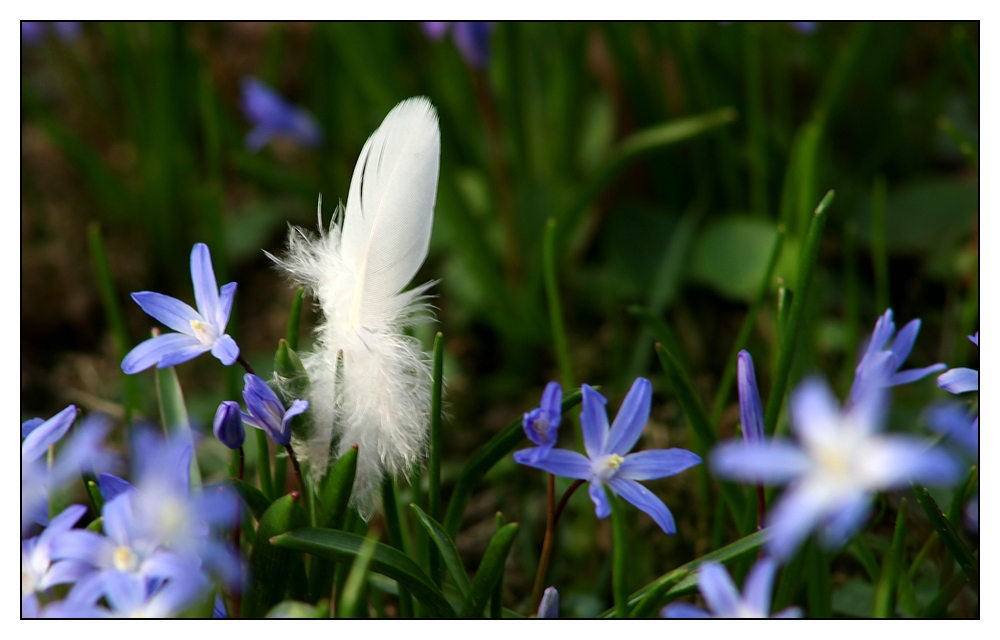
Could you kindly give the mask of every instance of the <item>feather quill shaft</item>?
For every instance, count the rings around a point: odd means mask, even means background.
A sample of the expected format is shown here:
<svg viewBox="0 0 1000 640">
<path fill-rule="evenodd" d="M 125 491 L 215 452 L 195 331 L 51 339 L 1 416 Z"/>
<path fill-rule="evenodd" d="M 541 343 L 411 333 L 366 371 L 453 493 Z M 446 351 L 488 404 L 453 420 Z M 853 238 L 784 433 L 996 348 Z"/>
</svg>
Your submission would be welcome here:
<svg viewBox="0 0 1000 640">
<path fill-rule="evenodd" d="M 302 357 L 310 379 L 307 395 L 312 407 L 310 434 L 296 447 L 305 451 L 314 480 L 326 473 L 333 445 L 339 456 L 355 444 L 360 448 L 352 503 L 366 519 L 374 513 L 374 496 L 383 474 L 404 475 L 426 455 L 429 415 L 430 359 L 415 338 L 404 335 L 403 328 L 431 319 L 425 293 L 433 281 L 403 292 L 427 257 L 439 174 L 440 136 L 436 112 L 427 97 L 416 97 L 398 103 L 364 145 L 353 173 L 346 208 L 339 209 L 325 232 L 321 217 L 318 237 L 294 226 L 290 229 L 287 255 L 274 261 L 313 296 L 324 317 L 317 328 L 314 351 Z"/>
</svg>

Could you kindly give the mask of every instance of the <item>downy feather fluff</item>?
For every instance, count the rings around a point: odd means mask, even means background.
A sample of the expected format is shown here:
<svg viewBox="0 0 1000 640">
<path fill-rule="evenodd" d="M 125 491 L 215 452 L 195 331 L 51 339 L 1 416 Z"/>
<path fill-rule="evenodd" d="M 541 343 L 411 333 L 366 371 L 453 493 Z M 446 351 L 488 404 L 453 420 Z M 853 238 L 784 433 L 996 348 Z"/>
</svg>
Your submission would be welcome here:
<svg viewBox="0 0 1000 640">
<path fill-rule="evenodd" d="M 309 461 L 314 482 L 327 472 L 332 441 L 337 443 L 338 457 L 356 443 L 360 449 L 352 503 L 366 519 L 373 514 L 375 490 L 385 473 L 401 476 L 424 459 L 427 446 L 431 373 L 429 359 L 416 339 L 403 334 L 403 328 L 428 319 L 425 291 L 435 282 L 429 282 L 403 292 L 427 256 L 439 173 L 440 136 L 436 111 L 426 97 L 415 97 L 399 103 L 366 142 L 355 167 L 345 210 L 339 206 L 328 230 L 324 231 L 321 217 L 318 237 L 293 226 L 289 232 L 287 256 L 275 261 L 314 297 L 324 317 L 316 332 L 315 351 L 302 357 L 309 376 L 311 428 L 306 440 L 295 443 Z"/>
</svg>

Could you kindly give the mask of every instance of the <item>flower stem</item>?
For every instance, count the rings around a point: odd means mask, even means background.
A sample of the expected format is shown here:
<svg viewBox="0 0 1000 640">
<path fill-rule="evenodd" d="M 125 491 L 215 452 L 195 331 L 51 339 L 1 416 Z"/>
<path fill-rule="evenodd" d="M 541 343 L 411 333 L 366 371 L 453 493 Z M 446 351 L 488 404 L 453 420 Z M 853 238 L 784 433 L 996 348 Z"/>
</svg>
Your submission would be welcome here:
<svg viewBox="0 0 1000 640">
<path fill-rule="evenodd" d="M 237 362 L 239 362 L 247 372 L 251 374 L 256 375 L 253 369 L 241 353 L 237 358 Z"/>
<path fill-rule="evenodd" d="M 555 478 L 554 474 L 548 474 L 547 506 L 546 515 L 546 527 L 542 549 L 536 574 L 532 594 L 531 611 L 537 611 L 542 595 L 544 587 L 544 582 L 551 556 L 554 535 L 555 517 Z"/>
<path fill-rule="evenodd" d="M 241 555 L 241 537 L 242 515 L 242 505 L 233 531 L 234 547 L 237 555 Z M 239 589 L 233 589 L 231 596 L 231 614 L 234 619 L 238 619 L 240 616 L 241 595 Z M 245 458 L 242 444 L 239 449 L 238 479 L 242 481 L 244 476 Z"/>
<path fill-rule="evenodd" d="M 571 496 L 584 482 L 583 480 L 575 480 L 567 489 L 564 493 L 555 511 L 553 525 L 555 525 L 558 521 Z"/>
<path fill-rule="evenodd" d="M 307 496 L 305 486 L 298 461 L 290 444 L 284 445 L 291 461 L 299 489 L 303 496 Z"/>
</svg>

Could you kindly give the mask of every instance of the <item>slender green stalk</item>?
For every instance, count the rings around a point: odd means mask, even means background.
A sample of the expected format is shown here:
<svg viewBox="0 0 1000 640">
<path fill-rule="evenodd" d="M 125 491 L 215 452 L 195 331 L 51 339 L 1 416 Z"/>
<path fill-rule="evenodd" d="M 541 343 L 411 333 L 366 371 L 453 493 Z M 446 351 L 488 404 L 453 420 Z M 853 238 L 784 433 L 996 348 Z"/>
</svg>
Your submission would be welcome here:
<svg viewBox="0 0 1000 640">
<path fill-rule="evenodd" d="M 629 595 L 627 587 L 627 576 L 629 572 L 627 528 L 625 522 L 621 501 L 606 488 L 607 497 L 612 507 L 613 546 L 612 587 L 616 618 L 627 618 L 629 613 Z"/>
<path fill-rule="evenodd" d="M 570 388 L 575 386 L 573 379 L 573 371 L 569 353 L 559 296 L 555 250 L 556 232 L 556 222 L 554 218 L 549 218 L 547 223 L 543 246 L 543 259 L 545 274 L 545 287 L 548 304 L 550 323 L 563 385 Z"/>
<path fill-rule="evenodd" d="M 382 492 L 383 512 L 390 545 L 401 552 L 406 553 L 403 533 L 397 505 L 395 484 L 392 478 L 387 476 L 382 483 Z M 412 598 L 408 591 L 400 584 L 399 589 L 399 598 L 400 616 L 406 618 L 412 618 L 414 614 Z"/>
<path fill-rule="evenodd" d="M 252 429 L 255 433 L 257 448 L 257 468 L 260 486 L 263 493 L 271 499 L 275 499 L 275 494 L 271 476 L 270 459 L 268 444 L 268 437 L 264 431 L 257 429 Z"/>
<path fill-rule="evenodd" d="M 336 608 L 336 614 L 338 618 L 347 618 L 368 617 L 359 614 L 360 608 L 366 604 L 362 595 L 367 582 L 368 568 L 377 546 L 377 535 L 370 532 L 366 537 L 358 555 L 352 564 L 340 598 L 340 602 Z"/>
<path fill-rule="evenodd" d="M 949 520 L 941 511 L 937 504 L 926 489 L 917 485 L 912 486 L 917 499 L 945 547 L 955 558 L 967 577 L 972 588 L 979 593 L 979 564 L 975 554 L 968 547 Z"/>
<path fill-rule="evenodd" d="M 807 543 L 805 563 L 806 561 L 806 582 L 808 609 L 808 615 L 812 618 L 832 618 L 831 569 L 831 555 L 820 549 L 815 541 L 811 541 Z"/>
<path fill-rule="evenodd" d="M 502 571 L 497 580 L 490 598 L 489 615 L 490 619 L 502 619 L 502 600 L 504 576 Z M 505 525 L 502 513 L 497 512 L 496 517 L 496 521 L 497 533 Z"/>
<path fill-rule="evenodd" d="M 105 314 L 114 340 L 116 361 L 121 362 L 129 349 L 129 339 L 115 289 L 106 252 L 98 223 L 94 222 L 88 226 L 88 241 L 101 299 Z M 132 412 L 141 408 L 141 401 L 133 377 L 124 373 L 118 367 L 121 378 L 124 403 L 124 419 L 126 424 L 131 424 Z"/>
<path fill-rule="evenodd" d="M 793 291 L 786 286 L 783 278 L 778 279 L 779 286 L 778 290 L 777 309 L 778 314 L 777 321 L 777 332 L 779 346 L 783 340 L 787 332 L 789 314 L 794 296 Z"/>
<path fill-rule="evenodd" d="M 887 192 L 886 181 L 883 176 L 879 176 L 874 183 L 872 195 L 871 248 L 875 287 L 876 310 L 879 315 L 891 306 L 889 283 L 889 271 L 886 234 L 886 208 Z"/>
<path fill-rule="evenodd" d="M 738 354 L 744 349 L 752 331 L 758 314 L 767 295 L 772 277 L 778 263 L 783 247 L 785 235 L 785 228 L 782 224 L 777 227 L 777 233 L 763 278 L 758 289 L 757 294 L 748 310 L 730 354 L 716 394 L 711 417 L 711 423 L 717 430 L 720 419 L 735 379 Z"/>
<path fill-rule="evenodd" d="M 299 347 L 299 331 L 304 292 L 304 286 L 299 286 L 296 290 L 291 306 L 286 331 L 286 340 L 289 348 L 296 352 Z"/>
<path fill-rule="evenodd" d="M 768 214 L 767 136 L 766 123 L 764 111 L 764 86 L 762 66 L 762 55 L 760 33 L 760 24 L 748 22 L 744 24 L 744 53 L 745 61 L 747 110 L 751 209 L 754 214 L 763 215 Z"/>
<path fill-rule="evenodd" d="M 435 337 L 433 347 L 432 391 L 431 400 L 430 431 L 430 454 L 428 470 L 429 481 L 428 496 L 428 512 L 431 517 L 440 521 L 441 515 L 441 503 L 440 490 L 442 431 L 442 403 L 443 381 L 443 334 L 439 331 Z"/>
<path fill-rule="evenodd" d="M 786 330 L 782 338 L 774 380 L 768 400 L 765 415 L 765 434 L 774 434 L 787 386 L 793 358 L 795 346 L 804 315 L 806 299 L 813 269 L 818 257 L 820 242 L 826 219 L 826 213 L 834 197 L 834 192 L 830 190 L 816 208 L 799 260 L 796 278 L 797 292 L 793 299 Z"/>
<path fill-rule="evenodd" d="M 876 590 L 873 618 L 885 618 L 892 617 L 896 607 L 896 594 L 903 561 L 903 550 L 906 534 L 906 499 L 902 498 L 898 512 L 890 551 L 883 563 L 881 573 Z"/>
</svg>

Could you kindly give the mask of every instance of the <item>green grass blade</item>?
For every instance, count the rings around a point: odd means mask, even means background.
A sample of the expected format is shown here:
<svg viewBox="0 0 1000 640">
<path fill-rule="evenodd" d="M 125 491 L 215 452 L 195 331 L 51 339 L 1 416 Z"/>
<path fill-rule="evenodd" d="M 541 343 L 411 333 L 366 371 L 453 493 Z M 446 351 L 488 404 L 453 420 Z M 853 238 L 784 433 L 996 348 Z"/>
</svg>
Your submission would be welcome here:
<svg viewBox="0 0 1000 640">
<path fill-rule="evenodd" d="M 259 429 L 251 429 L 255 434 L 258 458 L 257 465 L 258 479 L 262 492 L 273 500 L 274 496 L 274 486 L 272 482 L 269 448 L 269 440 L 265 432 Z"/>
<path fill-rule="evenodd" d="M 237 478 L 230 478 L 233 487 L 240 496 L 253 515 L 255 519 L 259 522 L 272 504 L 272 500 L 261 491 L 252 485 Z"/>
<path fill-rule="evenodd" d="M 291 351 L 298 351 L 302 307 L 303 303 L 304 290 L 304 286 L 299 286 L 296 290 L 290 310 L 285 338 Z"/>
<path fill-rule="evenodd" d="M 369 566 L 376 549 L 378 533 L 369 533 L 365 538 L 360 550 L 353 562 L 336 610 L 336 617 L 341 618 L 358 618 L 358 608 L 363 605 L 362 594 L 366 585 Z"/>
<path fill-rule="evenodd" d="M 607 499 L 611 502 L 612 512 L 613 546 L 612 573 L 612 591 L 616 618 L 627 618 L 629 613 L 627 576 L 629 572 L 628 546 L 629 546 L 626 523 L 625 525 L 622 501 L 605 488 Z"/>
<path fill-rule="evenodd" d="M 442 618 L 454 618 L 455 613 L 441 592 L 415 562 L 403 553 L 385 544 L 377 543 L 369 565 L 371 571 L 385 576 L 397 582 L 422 603 L 429 615 Z M 339 562 L 352 562 L 360 553 L 365 541 L 364 537 L 351 533 L 318 528 L 306 528 L 276 536 L 271 542 L 275 546 L 300 551 Z"/>
<path fill-rule="evenodd" d="M 485 552 L 475 576 L 470 586 L 468 595 L 464 602 L 460 612 L 460 618 L 477 618 L 482 617 L 484 608 L 497 580 L 501 579 L 505 563 L 511 547 L 519 531 L 519 524 L 511 523 L 500 529 L 491 540 Z"/>
<path fill-rule="evenodd" d="M 467 598 L 469 592 L 470 584 L 457 549 L 452 539 L 448 536 L 443 527 L 415 504 L 411 504 L 410 509 L 414 512 L 423 528 L 427 531 L 430 538 L 435 544 L 446 566 L 454 579 L 463 599 Z"/>
<path fill-rule="evenodd" d="M 832 617 L 831 572 L 831 556 L 819 548 L 815 542 L 810 542 L 806 549 L 805 558 L 806 568 L 805 572 L 808 608 L 807 615 L 811 618 L 818 618 L 823 619 Z"/>
<path fill-rule="evenodd" d="M 358 448 L 354 445 L 338 459 L 330 468 L 320 483 L 318 505 L 319 521 L 324 528 L 343 529 L 347 516 L 349 500 L 353 486 L 357 468 Z"/>
<path fill-rule="evenodd" d="M 545 288 L 552 334 L 560 370 L 563 386 L 568 387 L 575 387 L 571 361 L 566 337 L 563 317 L 559 295 L 558 285 L 555 242 L 556 238 L 556 222 L 555 218 L 549 218 L 547 222 L 543 245 L 543 263 Z"/>
<path fill-rule="evenodd" d="M 504 574 L 502 572 L 495 584 L 490 599 L 489 617 L 492 619 L 501 619 L 503 615 L 502 599 L 504 578 Z M 502 513 L 497 512 L 496 517 L 496 527 L 498 532 L 502 529 L 505 523 Z"/>
<path fill-rule="evenodd" d="M 454 538 L 457 534 L 463 514 L 471 496 L 472 489 L 497 462 L 507 455 L 525 439 L 522 424 L 522 417 L 517 417 L 475 453 L 463 469 L 452 493 L 443 523 L 443 527 L 450 537 Z M 582 395 L 579 389 L 564 395 L 561 407 L 563 414 L 581 402 Z"/>
<path fill-rule="evenodd" d="M 270 542 L 272 537 L 305 525 L 305 515 L 297 501 L 300 497 L 298 493 L 291 493 L 275 501 L 261 517 L 249 560 L 250 583 L 243 599 L 240 613 L 243 618 L 262 618 L 270 608 L 284 599 L 284 594 L 291 574 L 289 567 L 293 561 L 293 554 L 289 549 L 275 546 Z"/>
<path fill-rule="evenodd" d="M 794 353 L 794 349 L 805 311 L 805 304 L 813 270 L 818 257 L 820 241 L 827 217 L 826 213 L 833 200 L 834 192 L 830 190 L 816 208 L 797 267 L 796 284 L 797 290 L 793 298 L 787 324 L 782 336 L 774 378 L 765 413 L 765 434 L 775 434 L 775 429 L 787 386 Z"/>
<path fill-rule="evenodd" d="M 901 500 L 897 516 L 890 552 L 883 562 L 882 569 L 876 588 L 873 618 L 887 618 L 892 617 L 896 609 L 896 594 L 903 562 L 903 556 L 906 533 L 906 502 L 905 498 Z"/>
<path fill-rule="evenodd" d="M 401 518 L 399 517 L 397 491 L 394 480 L 388 475 L 383 481 L 381 490 L 383 511 L 388 538 L 392 547 L 409 556 L 411 553 L 406 544 Z M 413 618 L 413 605 L 409 593 L 401 587 L 399 595 L 400 611 L 400 617 Z"/>
<path fill-rule="evenodd" d="M 174 367 L 155 369 L 156 386 L 160 407 L 161 420 L 166 432 L 178 434 L 193 446 L 193 439 L 188 414 L 179 381 Z M 190 476 L 192 489 L 200 489 L 202 482 L 199 466 L 193 448 L 190 465 Z"/>
<path fill-rule="evenodd" d="M 917 485 L 912 485 L 917 499 L 939 537 L 961 567 L 969 581 L 970 585 L 978 594 L 979 590 L 979 564 L 974 554 L 960 537 L 955 528 L 942 512 L 933 498 L 925 488 Z"/>
</svg>

